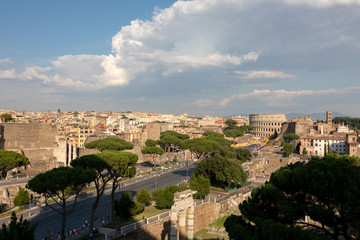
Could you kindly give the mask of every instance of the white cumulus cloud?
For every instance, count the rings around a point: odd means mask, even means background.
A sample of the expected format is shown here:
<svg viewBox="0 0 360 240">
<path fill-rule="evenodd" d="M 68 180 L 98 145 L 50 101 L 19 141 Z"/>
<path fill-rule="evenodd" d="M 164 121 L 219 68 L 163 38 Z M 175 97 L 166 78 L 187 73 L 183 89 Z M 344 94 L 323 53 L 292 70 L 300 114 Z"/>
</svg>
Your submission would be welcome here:
<svg viewBox="0 0 360 240">
<path fill-rule="evenodd" d="M 257 99 L 264 102 L 267 106 L 282 106 L 297 105 L 293 100 L 298 97 L 307 96 L 317 96 L 335 94 L 343 94 L 360 93 L 360 87 L 354 87 L 345 88 L 337 89 L 312 90 L 304 90 L 292 91 L 281 89 L 283 90 L 270 90 L 266 89 L 262 90 L 254 90 L 248 93 L 235 94 L 229 98 L 224 98 L 220 103 L 221 106 L 226 106 L 229 102 L 238 100 L 253 99 Z"/>
<path fill-rule="evenodd" d="M 247 79 L 293 79 L 297 77 L 297 76 L 289 74 L 279 71 L 234 71 L 235 74 L 239 75 L 240 78 Z"/>
<path fill-rule="evenodd" d="M 8 64 L 13 64 L 13 60 L 12 62 L 9 58 L 4 58 L 6 59 L 0 59 L 0 64 L 5 64 L 3 65 Z"/>
<path fill-rule="evenodd" d="M 0 70 L 0 79 L 12 79 L 16 78 L 16 73 L 15 69 L 11 69 L 9 70 Z"/>
<path fill-rule="evenodd" d="M 122 27 L 112 39 L 112 53 L 107 55 L 64 55 L 52 61 L 46 66 L 35 66 L 29 67 L 17 77 L 27 80 L 38 79 L 49 85 L 57 85 L 82 90 L 91 90 L 109 87 L 129 85 L 132 81 L 148 81 L 144 76 L 150 75 L 162 85 L 166 81 L 176 81 L 187 73 L 195 73 L 192 82 L 209 88 L 215 85 L 217 80 L 211 76 L 221 76 L 225 72 L 233 72 L 245 79 L 293 79 L 297 76 L 285 72 L 291 72 L 295 69 L 333 69 L 339 67 L 354 68 L 359 59 L 359 47 L 360 31 L 357 31 L 360 18 L 357 14 L 360 0 L 259 0 L 255 1 L 241 0 L 190 0 L 188 1 L 178 1 L 166 9 L 156 9 L 151 19 L 147 20 L 137 19 Z M 2 76 L 14 77 L 15 72 L 11 70 L 1 71 Z M 0 59 L 0 63 L 11 63 L 11 59 Z M 254 68 L 267 70 L 255 71 Z M 274 70 L 281 68 L 284 72 Z M 308 7 L 298 7 L 304 4 Z M 355 8 L 345 8 L 351 5 Z M 344 18 L 345 13 L 350 18 Z"/>
</svg>

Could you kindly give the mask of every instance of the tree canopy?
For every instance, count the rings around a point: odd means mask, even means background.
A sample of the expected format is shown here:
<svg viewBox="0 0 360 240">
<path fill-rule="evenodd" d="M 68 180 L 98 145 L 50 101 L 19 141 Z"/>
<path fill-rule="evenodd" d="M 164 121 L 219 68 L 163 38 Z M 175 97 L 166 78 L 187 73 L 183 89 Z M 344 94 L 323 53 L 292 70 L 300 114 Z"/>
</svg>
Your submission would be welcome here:
<svg viewBox="0 0 360 240">
<path fill-rule="evenodd" d="M 239 137 L 244 135 L 244 132 L 239 129 L 227 129 L 229 130 L 224 130 L 224 133 L 226 137 L 230 137 L 234 138 Z"/>
<path fill-rule="evenodd" d="M 288 143 L 286 143 L 283 145 L 284 155 L 285 157 L 289 157 L 292 152 L 293 152 L 293 148 L 292 144 Z"/>
<path fill-rule="evenodd" d="M 299 139 L 299 135 L 298 135 L 294 133 L 287 133 L 289 134 L 285 134 L 284 133 L 283 138 L 287 140 L 291 140 L 295 139 L 295 140 Z"/>
<path fill-rule="evenodd" d="M 210 180 L 203 176 L 204 175 L 199 175 L 197 176 L 194 174 L 191 175 L 190 185 L 190 189 L 197 191 L 194 195 L 197 198 L 203 199 L 204 198 L 210 193 Z"/>
<path fill-rule="evenodd" d="M 225 129 L 226 130 L 231 129 L 235 129 L 237 126 L 238 122 L 235 120 L 229 118 L 229 120 L 228 118 L 225 122 L 226 127 L 227 126 Z"/>
<path fill-rule="evenodd" d="M 163 149 L 167 149 L 168 153 L 168 163 L 170 167 L 170 154 L 171 148 L 173 151 L 175 147 L 181 147 L 181 144 L 183 140 L 189 139 L 189 137 L 188 135 L 179 133 L 175 131 L 168 130 L 160 133 L 160 139 L 156 142 L 159 144 L 165 148 Z"/>
<path fill-rule="evenodd" d="M 96 177 L 96 172 L 92 169 L 83 169 L 79 167 L 74 168 L 70 167 L 59 167 L 53 169 L 37 175 L 29 181 L 26 187 L 36 193 L 41 194 L 45 196 L 45 203 L 52 209 L 62 215 L 61 240 L 65 239 L 65 227 L 66 217 L 71 214 L 75 207 L 78 195 L 83 186 L 92 182 Z M 75 195 L 75 199 L 73 201 L 73 205 L 70 209 L 66 207 L 66 200 L 73 195 Z M 61 208 L 56 208 L 48 204 L 48 199 L 52 199 Z"/>
<path fill-rule="evenodd" d="M 150 194 L 147 190 L 147 187 L 145 190 L 144 188 L 139 191 L 141 192 L 138 192 L 135 196 L 136 201 L 139 202 L 146 204 L 149 204 L 152 200 L 152 198 Z"/>
<path fill-rule="evenodd" d="M 111 215 L 113 222 L 115 219 L 114 213 L 115 203 L 115 191 L 119 184 L 120 179 L 127 175 L 129 175 L 131 170 L 136 168 L 136 164 L 138 160 L 138 155 L 130 152 L 119 151 L 113 150 L 105 150 L 100 153 L 95 154 L 102 159 L 107 162 L 110 167 L 108 170 L 112 180 L 111 203 Z"/>
<path fill-rule="evenodd" d="M 0 118 L 4 118 L 5 120 L 5 122 L 9 122 L 13 120 L 13 119 L 11 114 L 3 113 L 5 114 L 1 114 L 0 117 Z"/>
<path fill-rule="evenodd" d="M 215 142 L 215 141 L 204 138 L 197 138 L 193 139 L 189 139 L 182 142 L 182 148 L 187 149 L 197 156 L 195 157 L 199 160 L 212 155 L 215 151 L 219 149 L 219 143 Z"/>
<path fill-rule="evenodd" d="M 335 117 L 333 120 L 334 123 L 347 125 L 350 129 L 355 130 L 360 129 L 360 118 L 341 117 Z"/>
<path fill-rule="evenodd" d="M 222 138 L 225 136 L 221 133 L 219 133 L 211 131 L 205 131 L 202 135 L 206 137 L 211 137 L 209 138 L 213 137 L 217 137 Z"/>
<path fill-rule="evenodd" d="M 155 160 L 157 156 L 160 156 L 164 154 L 164 150 L 162 148 L 154 146 L 150 146 L 146 147 L 141 150 L 142 154 L 144 154 L 150 156 L 152 162 L 155 168 Z"/>
<path fill-rule="evenodd" d="M 117 150 L 119 151 L 133 148 L 133 144 L 126 141 L 126 140 L 119 138 L 111 137 L 107 137 L 109 138 L 105 138 L 93 141 L 85 144 L 85 147 L 91 149 L 96 149 L 100 151 L 109 150 Z"/>
<path fill-rule="evenodd" d="M 6 177 L 7 172 L 12 169 L 17 167 L 24 166 L 30 164 L 30 162 L 28 158 L 18 153 L 12 151 L 8 151 L 0 149 L 0 165 L 1 177 Z"/>
<path fill-rule="evenodd" d="M 29 221 L 25 219 L 24 221 L 22 215 L 19 220 L 19 222 L 16 216 L 15 212 L 12 212 L 11 217 L 8 228 L 4 223 L 0 231 L 0 240 L 24 240 L 22 239 L 31 240 L 35 240 L 35 237 L 34 232 L 37 227 L 37 224 L 30 224 L 30 221 Z"/>
<path fill-rule="evenodd" d="M 325 158 L 320 159 L 315 158 L 306 163 L 300 162 L 283 167 L 271 175 L 270 181 L 263 186 L 252 191 L 250 198 L 239 205 L 241 216 L 232 216 L 226 220 L 225 226 L 230 238 L 244 240 L 251 239 L 268 239 L 272 240 L 293 239 L 341 239 L 350 240 L 360 236 L 360 166 L 352 165 L 345 159 L 348 157 L 337 156 L 330 154 Z M 306 221 L 306 215 L 310 220 Z"/>
<path fill-rule="evenodd" d="M 244 172 L 240 162 L 238 160 L 224 157 L 218 154 L 217 154 L 211 158 L 207 158 L 198 163 L 195 169 L 196 176 L 202 175 L 210 180 L 211 185 L 223 188 L 227 188 L 236 187 L 241 185 L 245 183 L 248 175 Z"/>
<path fill-rule="evenodd" d="M 30 197 L 29 192 L 25 189 L 20 189 L 16 195 L 13 202 L 14 202 L 14 205 L 17 206 L 21 207 L 25 205 L 30 203 Z"/>
<path fill-rule="evenodd" d="M 109 170 L 110 166 L 106 161 L 102 159 L 98 156 L 94 154 L 92 155 L 86 155 L 71 161 L 71 166 L 76 167 L 80 167 L 84 169 L 91 169 L 95 170 L 96 174 L 96 177 L 93 182 L 94 182 L 95 186 L 96 194 L 95 202 L 93 204 L 90 216 L 90 223 L 89 230 L 91 234 L 93 231 L 93 224 L 94 220 L 95 212 L 98 206 L 100 199 L 104 192 L 106 185 L 107 181 L 108 183 L 111 178 L 109 176 Z"/>
<path fill-rule="evenodd" d="M 153 147 L 159 144 L 158 143 L 156 140 L 148 139 L 147 141 L 146 139 L 145 145 L 148 147 Z"/>
<path fill-rule="evenodd" d="M 174 185 L 169 185 L 162 189 L 160 188 L 156 190 L 153 192 L 153 196 L 155 199 L 156 207 L 161 209 L 164 208 L 171 208 L 171 207 L 174 203 L 174 193 L 178 191 L 178 187 Z"/>
</svg>

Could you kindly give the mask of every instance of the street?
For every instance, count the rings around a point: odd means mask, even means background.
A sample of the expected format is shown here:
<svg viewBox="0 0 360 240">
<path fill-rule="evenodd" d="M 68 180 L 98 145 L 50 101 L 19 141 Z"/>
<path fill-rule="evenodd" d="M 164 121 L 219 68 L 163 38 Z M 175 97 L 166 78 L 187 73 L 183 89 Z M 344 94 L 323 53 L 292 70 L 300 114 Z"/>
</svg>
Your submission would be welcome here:
<svg viewBox="0 0 360 240">
<path fill-rule="evenodd" d="M 194 167 L 192 164 L 191 166 L 178 168 L 169 172 L 161 173 L 160 172 L 150 178 L 139 177 L 131 180 L 130 185 L 126 185 L 126 183 L 122 183 L 123 187 L 117 191 L 115 199 L 119 199 L 123 191 L 130 191 L 134 195 L 140 190 L 147 187 L 150 193 L 156 189 L 156 187 L 163 188 L 168 185 L 175 185 L 187 179 L 194 171 Z M 58 233 L 61 227 L 61 215 L 48 207 L 43 206 L 34 208 L 31 211 L 32 216 L 29 217 L 29 211 L 18 214 L 24 216 L 24 218 L 31 220 L 32 224 L 38 223 L 38 226 L 35 232 L 35 238 L 40 240 L 47 235 L 48 231 Z M 90 214 L 92 205 L 95 199 L 95 195 L 90 193 L 88 195 L 79 198 L 73 213 L 67 217 L 65 230 L 79 228 L 87 221 L 89 222 Z M 111 193 L 111 189 L 109 185 L 106 189 L 97 209 L 96 214 L 99 218 L 106 216 L 110 213 L 111 201 L 110 195 Z M 8 223 L 9 218 L 4 218 L 0 220 L 0 224 L 4 223 Z M 69 200 L 68 206 L 70 206 L 71 201 Z"/>
</svg>

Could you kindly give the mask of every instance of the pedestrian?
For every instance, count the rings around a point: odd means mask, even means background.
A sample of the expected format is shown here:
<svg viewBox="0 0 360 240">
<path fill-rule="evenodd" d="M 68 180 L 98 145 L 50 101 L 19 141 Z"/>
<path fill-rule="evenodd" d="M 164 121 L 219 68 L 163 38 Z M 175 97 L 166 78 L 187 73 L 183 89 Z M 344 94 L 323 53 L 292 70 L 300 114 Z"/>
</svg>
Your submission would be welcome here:
<svg viewBox="0 0 360 240">
<path fill-rule="evenodd" d="M 91 240 L 93 239 L 93 233 L 90 233 L 89 238 Z"/>
</svg>

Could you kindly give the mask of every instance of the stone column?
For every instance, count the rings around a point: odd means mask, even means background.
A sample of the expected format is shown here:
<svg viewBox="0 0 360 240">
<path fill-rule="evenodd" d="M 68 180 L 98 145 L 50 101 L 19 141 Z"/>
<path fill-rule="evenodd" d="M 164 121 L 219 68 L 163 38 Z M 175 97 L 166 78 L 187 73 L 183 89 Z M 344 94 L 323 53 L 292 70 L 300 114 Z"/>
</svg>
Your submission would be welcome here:
<svg viewBox="0 0 360 240">
<path fill-rule="evenodd" d="M 188 240 L 192 240 L 194 235 L 194 206 L 191 206 L 188 210 L 188 217 L 187 232 L 187 236 Z"/>
<path fill-rule="evenodd" d="M 69 166 L 71 161 L 71 140 L 69 137 L 67 140 L 67 150 L 68 148 L 67 157 L 67 161 L 66 165 Z"/>
<path fill-rule="evenodd" d="M 182 239 L 186 239 L 186 213 L 183 209 L 181 212 L 180 210 L 179 217 L 179 238 L 180 240 Z"/>
<path fill-rule="evenodd" d="M 174 211 L 171 212 L 170 221 L 171 224 L 170 229 L 170 233 L 169 240 L 177 240 L 177 213 Z"/>
</svg>

